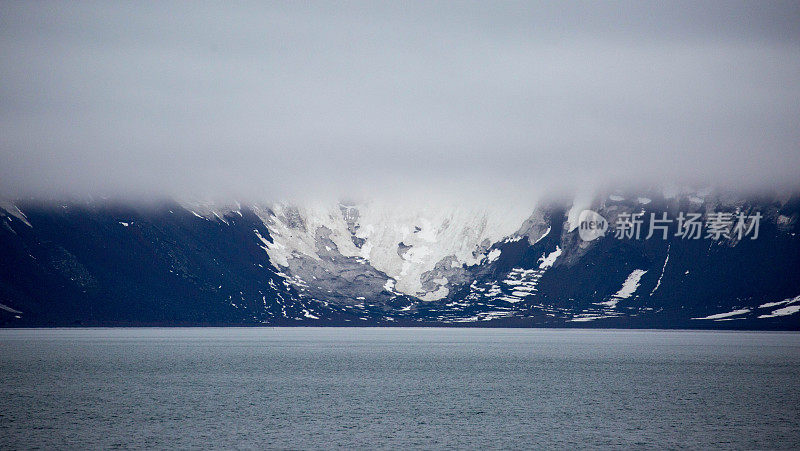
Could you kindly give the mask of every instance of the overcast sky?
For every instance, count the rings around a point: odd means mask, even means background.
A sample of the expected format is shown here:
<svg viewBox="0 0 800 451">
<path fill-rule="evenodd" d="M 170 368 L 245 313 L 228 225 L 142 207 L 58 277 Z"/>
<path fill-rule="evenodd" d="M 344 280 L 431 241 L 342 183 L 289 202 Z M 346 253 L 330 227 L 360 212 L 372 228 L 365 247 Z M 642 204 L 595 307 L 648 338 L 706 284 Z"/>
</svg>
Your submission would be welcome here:
<svg viewBox="0 0 800 451">
<path fill-rule="evenodd" d="M 98 2 L 0 2 L 0 191 L 6 195 L 151 195 L 269 199 L 299 195 L 356 195 L 409 189 L 525 192 L 612 181 L 634 183 L 702 181 L 725 185 L 784 187 L 800 183 L 800 2 L 654 2 L 608 3 L 408 2 L 386 3 Z"/>
</svg>

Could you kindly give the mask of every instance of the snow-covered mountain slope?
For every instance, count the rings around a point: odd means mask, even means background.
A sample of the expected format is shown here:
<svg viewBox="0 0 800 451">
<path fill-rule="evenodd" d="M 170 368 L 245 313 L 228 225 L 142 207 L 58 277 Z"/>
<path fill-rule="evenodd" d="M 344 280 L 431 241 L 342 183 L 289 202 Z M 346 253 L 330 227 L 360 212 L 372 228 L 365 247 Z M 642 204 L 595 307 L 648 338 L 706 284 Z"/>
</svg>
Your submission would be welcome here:
<svg viewBox="0 0 800 451">
<path fill-rule="evenodd" d="M 452 206 L 419 205 L 410 207 L 391 203 L 370 202 L 361 204 L 317 205 L 295 206 L 280 204 L 255 209 L 271 233 L 273 243 L 265 243 L 271 262 L 307 283 L 325 276 L 336 277 L 333 271 L 317 274 L 308 269 L 331 259 L 350 260 L 356 264 L 368 265 L 386 276 L 385 280 L 364 287 L 363 295 L 375 295 L 382 290 L 402 293 L 427 301 L 443 299 L 449 294 L 452 282 L 465 282 L 466 267 L 478 265 L 497 257 L 499 251 L 490 254 L 489 247 L 518 231 L 530 212 L 519 208 L 459 208 Z"/>
<path fill-rule="evenodd" d="M 702 327 L 800 329 L 800 311 L 796 301 L 800 291 L 800 198 L 774 196 L 744 197 L 710 191 L 652 190 L 645 192 L 609 192 L 567 200 L 541 201 L 536 207 L 416 204 L 412 205 L 383 202 L 242 205 L 230 204 L 167 203 L 148 206 L 92 201 L 61 204 L 16 201 L 0 203 L 0 323 L 8 325 L 123 324 L 467 324 L 617 327 Z M 721 212 L 763 215 L 757 241 L 734 236 L 692 240 L 676 236 L 674 228 L 649 239 L 616 239 L 612 228 L 603 236 L 588 242 L 580 238 L 578 219 L 582 210 L 591 209 L 610 223 L 631 214 L 701 214 Z"/>
</svg>

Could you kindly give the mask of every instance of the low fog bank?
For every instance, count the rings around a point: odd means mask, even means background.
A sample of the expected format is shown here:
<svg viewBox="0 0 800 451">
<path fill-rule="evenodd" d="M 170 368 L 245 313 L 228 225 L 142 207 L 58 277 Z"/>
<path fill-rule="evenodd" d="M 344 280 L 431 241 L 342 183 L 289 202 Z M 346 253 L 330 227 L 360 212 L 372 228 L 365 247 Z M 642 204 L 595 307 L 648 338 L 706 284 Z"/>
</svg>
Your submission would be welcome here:
<svg viewBox="0 0 800 451">
<path fill-rule="evenodd" d="M 591 190 L 599 186 L 710 185 L 737 191 L 794 191 L 800 187 L 800 5 L 796 2 L 666 2 L 573 3 L 401 2 L 202 4 L 155 2 L 70 4 L 44 1 L 0 3 L 0 197 L 113 197 L 136 201 L 169 198 L 259 202 L 277 199 L 406 198 L 418 200 L 436 197 L 493 202 Z"/>
<path fill-rule="evenodd" d="M 800 188 L 789 184 L 779 187 L 769 184 L 748 186 L 716 185 L 705 183 L 638 183 L 602 182 L 586 183 L 582 181 L 570 186 L 555 183 L 547 188 L 530 184 L 521 186 L 507 181 L 498 181 L 495 185 L 448 183 L 422 183 L 411 185 L 393 184 L 378 184 L 370 189 L 336 189 L 332 184 L 317 191 L 305 190 L 277 190 L 271 194 L 231 194 L 230 190 L 167 194 L 162 191 L 127 193 L 108 193 L 66 191 L 61 193 L 48 192 L 0 195 L 0 201 L 5 205 L 38 205 L 45 207 L 73 205 L 134 207 L 146 210 L 160 209 L 177 203 L 196 211 L 236 210 L 249 206 L 269 207 L 275 204 L 306 206 L 360 205 L 364 204 L 393 205 L 395 209 L 420 210 L 463 208 L 503 211 L 509 209 L 516 211 L 530 211 L 541 206 L 557 206 L 566 207 L 602 203 L 611 199 L 660 199 L 691 198 L 718 199 L 727 202 L 785 203 L 793 199 L 800 199 Z"/>
</svg>

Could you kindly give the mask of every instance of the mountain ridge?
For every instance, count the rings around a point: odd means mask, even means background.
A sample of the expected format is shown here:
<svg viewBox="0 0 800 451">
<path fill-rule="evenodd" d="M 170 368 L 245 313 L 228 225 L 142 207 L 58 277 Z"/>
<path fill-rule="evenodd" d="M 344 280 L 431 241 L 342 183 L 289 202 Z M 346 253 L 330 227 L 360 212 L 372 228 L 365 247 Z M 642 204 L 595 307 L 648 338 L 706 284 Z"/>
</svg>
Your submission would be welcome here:
<svg viewBox="0 0 800 451">
<path fill-rule="evenodd" d="M 279 204 L 196 205 L 169 201 L 147 206 L 101 200 L 64 203 L 19 201 L 0 204 L 0 242 L 3 261 L 0 277 L 0 322 L 3 326 L 72 325 L 395 325 L 710 328 L 800 330 L 800 240 L 798 236 L 799 198 L 746 198 L 711 192 L 684 192 L 669 196 L 659 192 L 629 193 L 619 191 L 594 195 L 591 200 L 542 202 L 531 212 L 505 216 L 474 208 L 436 208 L 428 206 L 412 212 L 404 205 L 342 203 L 310 206 Z M 762 214 L 758 239 L 681 239 L 670 229 L 668 239 L 627 240 L 614 238 L 612 231 L 592 242 L 580 239 L 576 213 L 589 208 L 614 224 L 616 219 L 637 212 L 666 214 L 725 212 Z"/>
</svg>

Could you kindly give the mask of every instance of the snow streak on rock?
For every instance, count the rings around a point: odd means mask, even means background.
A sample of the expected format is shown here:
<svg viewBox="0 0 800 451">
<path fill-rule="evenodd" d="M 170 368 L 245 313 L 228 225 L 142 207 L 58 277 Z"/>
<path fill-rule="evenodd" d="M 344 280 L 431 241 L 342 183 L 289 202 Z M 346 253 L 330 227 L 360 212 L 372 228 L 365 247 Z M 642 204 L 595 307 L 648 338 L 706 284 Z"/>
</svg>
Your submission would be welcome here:
<svg viewBox="0 0 800 451">
<path fill-rule="evenodd" d="M 627 277 L 619 291 L 611 297 L 608 301 L 597 303 L 597 305 L 602 305 L 611 308 L 616 308 L 617 303 L 622 300 L 630 298 L 639 287 L 641 277 L 647 272 L 646 270 L 636 269 Z"/>
</svg>

